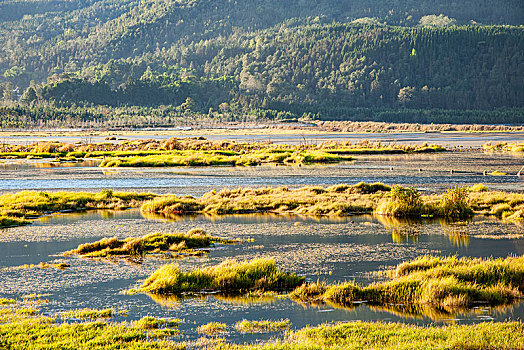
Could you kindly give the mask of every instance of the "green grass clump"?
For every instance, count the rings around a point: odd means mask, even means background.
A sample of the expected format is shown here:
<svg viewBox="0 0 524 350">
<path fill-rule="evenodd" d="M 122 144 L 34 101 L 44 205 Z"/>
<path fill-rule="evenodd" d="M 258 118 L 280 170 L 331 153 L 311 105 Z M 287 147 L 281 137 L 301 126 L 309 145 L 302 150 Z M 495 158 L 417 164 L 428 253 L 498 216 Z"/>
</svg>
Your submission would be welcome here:
<svg viewBox="0 0 524 350">
<path fill-rule="evenodd" d="M 315 283 L 305 284 L 297 288 L 290 294 L 291 298 L 301 301 L 321 301 L 344 306 L 360 301 L 366 301 L 373 305 L 402 304 L 415 304 L 428 305 L 445 310 L 461 309 L 471 307 L 474 303 L 481 302 L 493 305 L 499 305 L 509 303 L 521 297 L 524 290 L 524 256 L 495 259 L 444 258 L 425 256 L 409 262 L 402 263 L 389 273 L 391 280 L 384 282 L 376 283 L 363 287 L 348 282 L 341 284 L 329 286 L 322 283 Z"/>
<path fill-rule="evenodd" d="M 0 305 L 10 305 L 15 303 L 17 302 L 13 299 L 5 298 L 0 298 Z"/>
<path fill-rule="evenodd" d="M 21 226 L 26 225 L 30 223 L 30 221 L 20 218 L 5 216 L 0 216 L 0 228 L 5 228 L 10 227 Z"/>
<path fill-rule="evenodd" d="M 476 184 L 470 187 L 469 190 L 471 192 L 487 192 L 488 190 L 487 186 L 481 183 L 477 184 Z"/>
<path fill-rule="evenodd" d="M 396 184 L 389 193 L 379 204 L 375 210 L 375 213 L 380 215 L 400 217 L 419 217 L 423 216 L 440 217 L 452 219 L 460 219 L 472 216 L 474 212 L 470 205 L 469 194 L 469 189 L 466 187 L 457 187 L 450 188 L 443 194 L 436 198 L 429 196 L 421 196 L 419 192 L 413 187 L 405 188 Z"/>
<path fill-rule="evenodd" d="M 226 260 L 219 264 L 187 272 L 182 271 L 174 264 L 165 265 L 153 273 L 140 287 L 141 291 L 158 294 L 178 294 L 186 292 L 217 291 L 224 293 L 243 293 L 254 290 L 270 290 L 279 291 L 291 289 L 299 285 L 304 281 L 304 277 L 284 272 L 277 268 L 273 259 L 252 259 L 254 260 L 240 262 L 235 260 Z"/>
<path fill-rule="evenodd" d="M 122 209 L 130 207 L 138 207 L 145 201 L 153 198 L 157 195 L 147 193 L 125 192 L 114 192 L 111 190 L 103 190 L 97 193 L 83 192 L 48 192 L 24 191 L 0 195 L 0 227 L 19 225 L 23 225 L 29 223 L 23 218 L 30 217 L 37 217 L 46 213 L 61 211 L 75 211 L 93 209 Z"/>
<path fill-rule="evenodd" d="M 218 333 L 223 333 L 227 332 L 227 326 L 225 323 L 213 322 L 209 322 L 209 323 L 199 326 L 197 329 L 198 332 L 203 334 L 210 335 L 214 335 Z"/>
<path fill-rule="evenodd" d="M 423 201 L 420 194 L 414 187 L 407 188 L 397 185 L 391 189 L 388 197 L 383 200 L 376 209 L 376 213 L 381 215 L 405 217 L 410 216 L 420 216 L 424 209 Z"/>
<path fill-rule="evenodd" d="M 111 308 L 99 310 L 98 309 L 84 308 L 86 309 L 74 310 L 62 313 L 61 316 L 65 318 L 88 319 L 92 319 L 92 320 L 96 319 L 105 318 L 112 318 L 115 312 L 114 309 Z"/>
<path fill-rule="evenodd" d="M 240 241 L 211 236 L 204 231 L 199 229 L 194 229 L 184 233 L 156 233 L 147 235 L 140 237 L 132 237 L 121 240 L 115 237 L 111 238 L 104 238 L 96 242 L 83 244 L 76 249 L 68 252 L 65 254 L 78 254 L 87 257 L 137 256 L 142 256 L 148 253 L 162 253 L 200 255 L 204 252 L 196 249 L 209 247 L 216 243 L 229 244 L 239 243 Z"/>
<path fill-rule="evenodd" d="M 289 319 L 275 321 L 265 320 L 255 320 L 251 321 L 244 319 L 243 320 L 236 322 L 234 326 L 237 331 L 243 333 L 259 333 L 281 331 L 290 329 L 291 323 Z"/>
</svg>

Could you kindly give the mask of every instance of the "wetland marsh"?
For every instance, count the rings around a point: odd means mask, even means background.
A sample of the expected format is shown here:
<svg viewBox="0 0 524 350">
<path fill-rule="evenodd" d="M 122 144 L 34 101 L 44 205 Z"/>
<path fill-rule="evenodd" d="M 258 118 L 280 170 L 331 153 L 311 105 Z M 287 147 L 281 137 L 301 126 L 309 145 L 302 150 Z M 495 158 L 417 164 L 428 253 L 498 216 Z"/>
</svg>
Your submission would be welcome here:
<svg viewBox="0 0 524 350">
<path fill-rule="evenodd" d="M 389 276 L 382 272 L 422 256 L 506 259 L 509 256 L 524 256 L 524 230 L 520 221 L 500 220 L 503 212 L 515 208 L 518 211 L 521 194 L 509 195 L 507 203 L 483 192 L 471 192 L 477 214 L 454 221 L 445 218 L 400 218 L 372 213 L 381 200 L 357 216 L 353 210 L 342 215 L 317 215 L 319 212 L 290 212 L 289 210 L 231 215 L 228 211 L 176 212 L 169 216 L 137 208 L 154 196 L 139 193 L 173 194 L 198 198 L 213 190 L 235 194 L 236 188 L 288 187 L 290 198 L 296 197 L 293 191 L 308 186 L 316 190 L 305 197 L 313 198 L 336 184 L 347 184 L 346 189 L 363 181 L 387 184 L 382 190 L 400 184 L 406 188 L 412 185 L 428 199 L 453 186 L 472 186 L 482 182 L 489 190 L 522 193 L 522 183 L 516 175 L 524 161 L 524 156 L 507 152 L 456 151 L 432 154 L 359 155 L 353 160 L 336 164 L 275 166 L 270 164 L 255 167 L 99 168 L 100 160 L 89 159 L 76 162 L 50 162 L 48 159 L 8 159 L 1 164 L 0 189 L 4 194 L 25 190 L 53 198 L 57 189 L 68 192 L 98 192 L 82 202 L 81 212 L 65 212 L 75 209 L 60 202 L 51 208 L 42 208 L 38 218 L 29 217 L 30 225 L 0 229 L 0 298 L 16 300 L 15 310 L 28 306 L 27 296 L 36 295 L 41 302 L 34 305 L 44 317 L 69 313 L 66 322 L 80 322 L 76 309 L 111 310 L 111 322 L 127 322 L 127 332 L 157 333 L 163 341 L 185 342 L 188 347 L 203 347 L 203 337 L 213 346 L 223 337 L 227 343 L 249 344 L 279 339 L 285 343 L 293 339 L 308 344 L 323 328 L 304 329 L 306 326 L 325 327 L 324 332 L 349 332 L 339 346 L 358 343 L 353 337 L 351 328 L 359 323 L 331 325 L 338 322 L 362 321 L 359 327 L 389 327 L 414 337 L 423 329 L 409 327 L 431 325 L 439 333 L 442 326 L 459 327 L 455 332 L 474 332 L 463 325 L 479 324 L 471 327 L 521 327 L 524 304 L 520 295 L 512 294 L 503 303 L 489 303 L 473 295 L 466 303 L 451 302 L 451 299 L 434 306 L 426 303 L 413 305 L 396 300 L 378 304 L 369 301 L 367 296 L 343 304 L 330 302 L 329 298 L 293 299 L 288 293 L 304 281 L 311 284 L 323 282 L 326 286 L 352 282 L 361 287 L 389 283 Z M 241 263 L 246 261 L 273 261 L 274 265 L 259 270 L 252 289 L 249 284 L 242 284 L 241 294 L 231 287 L 238 282 L 216 281 L 190 289 L 182 282 L 180 292 L 159 293 L 145 281 L 164 266 L 170 266 L 169 279 L 188 277 L 193 271 L 223 264 L 229 258 Z M 152 322 L 147 317 L 178 321 L 176 327 L 163 325 L 140 328 L 139 323 Z M 267 272 L 282 274 L 293 283 L 276 283 L 272 289 Z M 510 174 L 505 176 L 483 175 L 486 172 L 498 171 Z M 122 197 L 130 190 L 140 197 Z M 223 274 L 236 278 L 232 268 Z M 491 210 L 498 204 L 499 216 Z M 268 331 L 251 331 L 252 329 L 267 329 Z"/>
</svg>

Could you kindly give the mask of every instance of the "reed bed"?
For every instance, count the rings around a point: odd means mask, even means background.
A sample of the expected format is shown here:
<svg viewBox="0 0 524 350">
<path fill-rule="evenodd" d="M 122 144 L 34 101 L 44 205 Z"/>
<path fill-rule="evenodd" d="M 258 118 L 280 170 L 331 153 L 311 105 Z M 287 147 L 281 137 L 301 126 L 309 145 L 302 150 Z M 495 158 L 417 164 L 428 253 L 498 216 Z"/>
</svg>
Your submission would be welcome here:
<svg viewBox="0 0 524 350">
<path fill-rule="evenodd" d="M 157 294 L 178 294 L 190 292 L 199 293 L 206 291 L 213 291 L 225 293 L 244 293 L 255 290 L 283 291 L 291 289 L 303 283 L 304 278 L 278 269 L 273 259 L 255 259 L 247 261 L 226 260 L 219 264 L 186 272 L 180 270 L 178 266 L 173 264 L 165 265 L 153 273 L 140 287 L 140 291 Z"/>
</svg>

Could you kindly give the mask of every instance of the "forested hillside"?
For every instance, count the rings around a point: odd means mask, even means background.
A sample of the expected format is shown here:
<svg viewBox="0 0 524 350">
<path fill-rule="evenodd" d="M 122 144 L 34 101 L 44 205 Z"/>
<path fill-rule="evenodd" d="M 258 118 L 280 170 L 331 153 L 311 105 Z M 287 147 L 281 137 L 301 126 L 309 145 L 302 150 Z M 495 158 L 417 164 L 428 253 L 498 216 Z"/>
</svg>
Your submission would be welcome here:
<svg viewBox="0 0 524 350">
<path fill-rule="evenodd" d="M 325 118 L 350 118 L 356 108 L 398 110 L 415 109 L 464 110 L 487 110 L 524 107 L 524 2 L 519 0 L 481 1 L 420 0 L 318 1 L 290 0 L 277 1 L 261 0 L 7 0 L 0 3 L 0 84 L 2 103 L 8 108 L 65 108 L 104 105 L 113 108 L 128 106 L 160 107 L 167 106 L 178 113 L 222 113 L 273 116 L 277 113 L 296 116 L 305 114 Z"/>
</svg>

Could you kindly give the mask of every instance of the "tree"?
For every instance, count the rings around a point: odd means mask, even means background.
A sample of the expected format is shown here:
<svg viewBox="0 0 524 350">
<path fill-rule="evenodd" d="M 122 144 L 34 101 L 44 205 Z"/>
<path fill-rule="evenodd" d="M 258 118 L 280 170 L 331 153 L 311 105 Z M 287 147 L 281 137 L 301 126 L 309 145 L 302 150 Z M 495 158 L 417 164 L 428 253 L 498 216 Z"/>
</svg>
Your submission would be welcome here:
<svg viewBox="0 0 524 350">
<path fill-rule="evenodd" d="M 397 96 L 399 102 L 405 105 L 413 100 L 415 89 L 412 87 L 405 87 L 401 88 Z"/>
<path fill-rule="evenodd" d="M 29 87 L 24 93 L 21 98 L 20 101 L 21 103 L 26 104 L 30 104 L 33 102 L 37 100 L 37 96 L 36 92 L 33 87 Z"/>
</svg>

